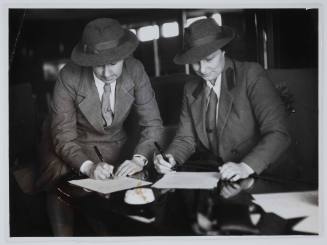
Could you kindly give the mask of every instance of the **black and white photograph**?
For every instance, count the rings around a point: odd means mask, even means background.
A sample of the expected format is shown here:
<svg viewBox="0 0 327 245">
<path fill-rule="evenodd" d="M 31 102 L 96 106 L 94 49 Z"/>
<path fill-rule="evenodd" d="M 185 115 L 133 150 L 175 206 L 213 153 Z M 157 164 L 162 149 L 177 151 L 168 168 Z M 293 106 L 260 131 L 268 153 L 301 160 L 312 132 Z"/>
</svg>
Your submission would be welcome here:
<svg viewBox="0 0 327 245">
<path fill-rule="evenodd" d="M 225 5 L 221 0 L 219 4 L 189 5 L 184 0 L 184 5 L 95 5 L 53 6 L 28 4 L 8 5 L 5 11 L 7 15 L 6 79 L 7 108 L 8 140 L 6 169 L 4 173 L 8 208 L 5 221 L 5 241 L 12 242 L 31 238 L 57 242 L 72 238 L 82 241 L 123 241 L 127 239 L 177 239 L 164 242 L 177 243 L 179 239 L 191 239 L 193 244 L 202 243 L 202 239 L 242 239 L 264 238 L 261 242 L 279 237 L 312 239 L 316 242 L 321 241 L 324 219 L 322 207 L 323 175 L 321 157 L 321 109 L 323 57 L 322 5 L 297 4 L 279 5 Z"/>
</svg>

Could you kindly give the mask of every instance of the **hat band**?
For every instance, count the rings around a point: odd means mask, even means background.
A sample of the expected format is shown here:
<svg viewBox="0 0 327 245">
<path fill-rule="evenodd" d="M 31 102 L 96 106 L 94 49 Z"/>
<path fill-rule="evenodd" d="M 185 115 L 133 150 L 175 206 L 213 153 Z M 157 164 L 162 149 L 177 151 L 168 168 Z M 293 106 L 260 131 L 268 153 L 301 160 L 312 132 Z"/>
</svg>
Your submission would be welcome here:
<svg viewBox="0 0 327 245">
<path fill-rule="evenodd" d="M 122 38 L 121 38 L 117 40 L 114 40 L 103 42 L 98 43 L 93 46 L 85 44 L 83 45 L 83 49 L 84 53 L 91 54 L 99 54 L 101 51 L 110 49 L 118 47 L 120 45 Z"/>
<path fill-rule="evenodd" d="M 193 40 L 192 41 L 188 43 L 188 48 L 193 48 L 191 47 L 199 46 L 210 43 L 218 39 L 220 37 L 217 35 L 210 35 L 212 36 L 207 36 L 199 39 Z"/>
</svg>

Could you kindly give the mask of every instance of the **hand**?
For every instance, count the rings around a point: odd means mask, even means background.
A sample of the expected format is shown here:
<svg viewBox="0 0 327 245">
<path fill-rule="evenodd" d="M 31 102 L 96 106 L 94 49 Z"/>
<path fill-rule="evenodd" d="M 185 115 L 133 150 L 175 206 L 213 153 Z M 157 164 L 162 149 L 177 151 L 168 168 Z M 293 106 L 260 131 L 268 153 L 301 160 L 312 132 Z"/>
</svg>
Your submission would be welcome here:
<svg viewBox="0 0 327 245">
<path fill-rule="evenodd" d="M 129 176 L 134 174 L 143 170 L 144 163 L 141 158 L 133 157 L 133 159 L 129 160 L 125 160 L 119 167 L 115 174 L 115 176 Z"/>
<path fill-rule="evenodd" d="M 236 183 L 226 183 L 228 184 L 223 184 L 222 189 L 221 188 L 220 194 L 223 198 L 227 199 L 232 197 L 240 193 L 242 189 L 240 185 Z"/>
<path fill-rule="evenodd" d="M 241 163 L 229 162 L 228 162 L 223 165 L 224 166 L 219 167 L 219 170 L 221 174 L 221 179 L 224 180 L 228 180 L 233 182 L 238 180 L 246 178 L 254 172 L 248 165 L 242 162 Z"/>
<path fill-rule="evenodd" d="M 110 177 L 113 173 L 113 171 L 114 167 L 111 165 L 107 163 L 103 162 L 98 162 L 100 163 L 94 164 L 87 170 L 87 174 L 90 178 L 94 179 L 98 179 L 102 180 L 110 178 Z"/>
<path fill-rule="evenodd" d="M 247 190 L 252 187 L 254 183 L 254 179 L 252 178 L 246 178 L 248 179 L 244 179 L 237 183 L 233 182 L 226 182 L 222 183 L 222 185 L 220 193 L 221 196 L 226 199 L 233 197 L 243 191 Z"/>
<path fill-rule="evenodd" d="M 154 157 L 154 163 L 155 169 L 156 169 L 158 173 L 165 174 L 172 171 L 172 169 L 171 168 L 176 165 L 176 162 L 174 158 L 171 154 L 166 154 L 167 159 L 168 157 L 169 162 L 165 161 L 162 156 L 162 155 L 159 154 Z"/>
</svg>

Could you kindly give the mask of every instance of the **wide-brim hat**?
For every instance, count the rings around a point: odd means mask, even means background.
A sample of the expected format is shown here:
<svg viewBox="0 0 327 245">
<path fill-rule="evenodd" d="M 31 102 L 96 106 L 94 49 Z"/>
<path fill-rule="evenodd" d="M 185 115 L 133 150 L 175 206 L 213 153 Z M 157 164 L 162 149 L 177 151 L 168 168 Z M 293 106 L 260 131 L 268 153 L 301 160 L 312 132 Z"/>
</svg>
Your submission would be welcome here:
<svg viewBox="0 0 327 245">
<path fill-rule="evenodd" d="M 201 19 L 193 23 L 187 28 L 185 30 L 183 45 L 182 51 L 177 54 L 174 58 L 174 62 L 177 64 L 190 64 L 198 62 L 217 50 L 220 49 L 232 41 L 235 36 L 233 29 L 227 26 L 219 26 L 215 20 L 211 18 L 207 18 L 205 19 Z"/>
<path fill-rule="evenodd" d="M 101 19 L 96 19 L 88 23 L 85 27 L 80 41 L 74 48 L 71 54 L 72 61 L 81 66 L 99 66 L 119 61 L 126 58 L 134 52 L 138 44 L 138 40 L 134 33 L 123 28 L 117 20 L 106 18 L 99 18 Z"/>
</svg>

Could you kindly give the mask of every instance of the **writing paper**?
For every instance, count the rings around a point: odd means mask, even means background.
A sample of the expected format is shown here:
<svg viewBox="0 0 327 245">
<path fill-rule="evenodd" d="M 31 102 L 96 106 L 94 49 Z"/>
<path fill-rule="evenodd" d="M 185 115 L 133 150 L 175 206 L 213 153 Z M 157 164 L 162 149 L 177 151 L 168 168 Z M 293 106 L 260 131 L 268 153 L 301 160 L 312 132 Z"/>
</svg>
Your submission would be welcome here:
<svg viewBox="0 0 327 245">
<path fill-rule="evenodd" d="M 179 189 L 211 189 L 216 187 L 220 177 L 220 174 L 217 172 L 171 172 L 173 173 L 168 173 L 163 176 L 160 180 L 155 183 L 152 187 L 162 189 L 168 188 Z"/>
<path fill-rule="evenodd" d="M 315 213 L 307 217 L 298 223 L 293 227 L 293 230 L 297 231 L 315 233 L 319 233 L 318 213 L 319 212 L 315 212 Z"/>
<path fill-rule="evenodd" d="M 68 182 L 72 184 L 79 186 L 83 188 L 105 194 L 107 194 L 123 190 L 125 190 L 146 185 L 152 184 L 153 183 L 128 177 L 115 177 L 114 179 L 98 180 L 87 178 L 88 179 L 72 180 Z"/>
<path fill-rule="evenodd" d="M 299 217 L 306 217 L 296 225 L 295 225 L 293 229 L 299 231 L 318 233 L 318 191 L 307 191 L 305 192 L 290 192 L 282 193 L 260 194 L 253 195 L 255 200 L 253 202 L 259 205 L 267 212 L 272 212 L 286 219 L 289 219 Z"/>
</svg>

